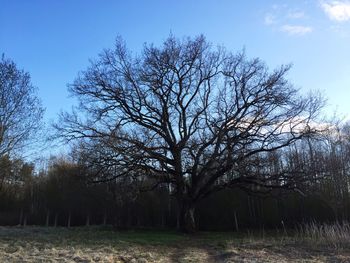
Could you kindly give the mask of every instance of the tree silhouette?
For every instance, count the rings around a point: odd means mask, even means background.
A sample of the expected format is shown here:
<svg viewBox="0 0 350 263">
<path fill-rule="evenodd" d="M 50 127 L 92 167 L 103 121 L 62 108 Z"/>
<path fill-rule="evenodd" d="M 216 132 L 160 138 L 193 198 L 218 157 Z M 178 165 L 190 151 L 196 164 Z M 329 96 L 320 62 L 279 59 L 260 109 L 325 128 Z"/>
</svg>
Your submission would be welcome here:
<svg viewBox="0 0 350 263">
<path fill-rule="evenodd" d="M 16 151 L 17 153 L 32 140 L 40 128 L 43 115 L 43 109 L 40 102 L 35 93 L 35 89 L 31 83 L 29 73 L 23 71 L 18 69 L 13 61 L 6 59 L 3 55 L 0 61 L 0 157 L 8 154 L 12 154 Z"/>
<path fill-rule="evenodd" d="M 266 190 L 277 187 L 293 188 L 296 178 L 290 173 L 267 174 L 254 173 L 254 167 L 247 169 L 250 160 L 263 157 L 268 153 L 287 146 L 304 137 L 317 133 L 317 127 L 313 121 L 323 104 L 321 96 L 312 96 L 304 97 L 287 81 L 286 75 L 291 66 L 282 66 L 272 71 L 259 59 L 247 59 L 244 52 L 236 54 L 226 51 L 223 47 L 215 48 L 202 36 L 192 39 L 179 40 L 170 36 L 160 48 L 146 44 L 141 55 L 133 57 L 121 39 L 117 39 L 114 50 L 104 50 L 86 71 L 82 72 L 70 87 L 71 92 L 80 100 L 79 108 L 71 113 L 62 113 L 60 123 L 55 126 L 67 140 L 81 139 L 88 145 L 93 145 L 90 157 L 101 164 L 99 172 L 101 179 L 132 178 L 136 181 L 146 178 L 155 185 L 168 184 L 179 205 L 179 223 L 182 230 L 188 232 L 195 231 L 195 209 L 198 201 L 215 192 L 228 187 L 240 187 L 248 189 L 252 186 L 260 190 Z"/>
</svg>

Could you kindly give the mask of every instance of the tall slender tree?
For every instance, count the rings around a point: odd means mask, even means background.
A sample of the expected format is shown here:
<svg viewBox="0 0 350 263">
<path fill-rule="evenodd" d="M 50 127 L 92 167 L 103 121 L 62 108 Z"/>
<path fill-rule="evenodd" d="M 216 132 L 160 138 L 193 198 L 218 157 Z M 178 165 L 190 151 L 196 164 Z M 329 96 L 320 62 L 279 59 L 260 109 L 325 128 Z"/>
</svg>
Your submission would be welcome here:
<svg viewBox="0 0 350 263">
<path fill-rule="evenodd" d="M 29 73 L 19 70 L 14 62 L 2 55 L 0 62 L 0 157 L 6 155 L 10 155 L 16 152 L 18 153 L 31 142 L 40 128 L 44 110 L 36 94 L 36 91 L 31 82 Z"/>
</svg>

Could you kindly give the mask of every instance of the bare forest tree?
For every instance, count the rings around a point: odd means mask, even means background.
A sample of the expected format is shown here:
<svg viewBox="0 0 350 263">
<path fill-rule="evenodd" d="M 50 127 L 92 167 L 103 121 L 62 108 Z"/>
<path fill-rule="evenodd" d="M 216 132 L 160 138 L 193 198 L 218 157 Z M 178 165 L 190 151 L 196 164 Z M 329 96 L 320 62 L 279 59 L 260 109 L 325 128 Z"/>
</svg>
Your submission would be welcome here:
<svg viewBox="0 0 350 263">
<path fill-rule="evenodd" d="M 0 157 L 6 155 L 10 155 L 20 150 L 30 143 L 41 126 L 41 120 L 43 116 L 43 109 L 40 100 L 37 98 L 35 89 L 31 83 L 29 73 L 23 71 L 18 69 L 13 61 L 6 59 L 3 54 L 0 61 Z"/>
<path fill-rule="evenodd" d="M 147 178 L 156 185 L 167 184 L 179 204 L 179 223 L 182 230 L 188 232 L 195 231 L 195 209 L 198 202 L 212 193 L 228 187 L 239 187 L 249 190 L 257 189 L 265 192 L 274 188 L 294 188 L 299 177 L 280 168 L 278 173 L 260 173 L 261 169 L 254 169 L 254 160 L 269 157 L 268 153 L 287 146 L 302 138 L 317 133 L 317 127 L 314 121 L 323 105 L 323 99 L 318 95 L 303 97 L 285 78 L 291 66 L 282 66 L 272 71 L 259 59 L 247 59 L 244 52 L 234 54 L 227 51 L 222 47 L 214 48 L 202 35 L 194 39 L 179 40 L 170 36 L 160 48 L 146 44 L 140 56 L 132 56 L 121 39 L 117 40 L 114 49 L 102 52 L 97 60 L 92 62 L 89 68 L 80 75 L 70 87 L 71 92 L 80 100 L 79 108 L 72 113 L 62 114 L 60 123 L 55 126 L 67 140 L 80 139 L 99 147 L 99 152 L 91 155 L 96 157 L 95 161 L 103 164 L 99 174 L 101 179 L 110 180 L 120 177 L 135 178 Z M 107 173 L 103 173 L 103 168 L 108 169 Z"/>
</svg>

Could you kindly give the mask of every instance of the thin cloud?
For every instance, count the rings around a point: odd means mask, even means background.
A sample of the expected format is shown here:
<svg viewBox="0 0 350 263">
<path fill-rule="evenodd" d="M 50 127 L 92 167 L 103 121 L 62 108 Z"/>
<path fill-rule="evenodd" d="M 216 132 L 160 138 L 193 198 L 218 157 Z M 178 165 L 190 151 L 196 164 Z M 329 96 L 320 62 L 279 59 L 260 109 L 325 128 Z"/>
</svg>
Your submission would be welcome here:
<svg viewBox="0 0 350 263">
<path fill-rule="evenodd" d="M 334 24 L 330 26 L 330 30 L 331 30 L 337 34 L 339 34 L 337 35 L 343 38 L 348 38 L 350 35 L 348 31 L 344 29 L 344 27 L 339 24 Z"/>
<path fill-rule="evenodd" d="M 302 11 L 295 11 L 293 12 L 289 12 L 287 16 L 287 18 L 294 19 L 298 19 L 305 18 L 305 13 Z"/>
<path fill-rule="evenodd" d="M 338 22 L 342 22 L 349 21 L 350 19 L 350 1 L 321 1 L 321 6 L 323 10 L 330 19 Z"/>
<path fill-rule="evenodd" d="M 276 20 L 274 15 L 270 14 L 266 14 L 264 18 L 264 24 L 269 26 L 270 25 L 276 24 Z"/>
<path fill-rule="evenodd" d="M 309 26 L 295 25 L 287 25 L 289 24 L 281 26 L 281 31 L 293 36 L 302 36 L 312 32 L 313 30 L 313 28 Z"/>
<path fill-rule="evenodd" d="M 292 9 L 287 6 L 289 5 L 273 5 L 268 13 L 265 13 L 264 20 L 264 24 L 274 30 L 285 33 L 291 36 L 302 36 L 312 32 L 313 28 L 307 25 L 303 25 L 305 20 L 307 16 L 304 10 L 299 9 Z M 299 25 L 294 25 L 297 19 Z"/>
</svg>

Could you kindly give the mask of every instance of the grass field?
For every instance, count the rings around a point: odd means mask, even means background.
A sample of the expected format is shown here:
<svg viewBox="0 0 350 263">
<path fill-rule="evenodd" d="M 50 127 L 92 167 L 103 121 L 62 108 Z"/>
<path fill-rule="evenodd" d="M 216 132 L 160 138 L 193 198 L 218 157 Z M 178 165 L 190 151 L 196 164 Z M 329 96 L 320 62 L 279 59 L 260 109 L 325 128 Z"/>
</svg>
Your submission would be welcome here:
<svg viewBox="0 0 350 263">
<path fill-rule="evenodd" d="M 241 233 L 242 234 L 228 233 L 199 233 L 193 236 L 189 236 L 169 231 L 127 231 L 117 232 L 109 228 L 99 228 L 95 227 L 85 228 L 55 228 L 33 227 L 0 227 L 0 262 L 131 262 L 135 263 L 156 262 L 350 262 L 350 249 L 346 246 L 335 246 L 325 243 L 316 243 L 312 240 L 302 239 L 286 235 Z"/>
</svg>

